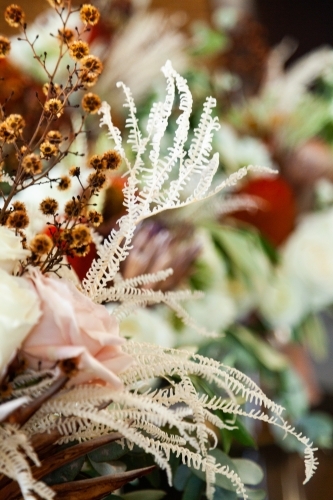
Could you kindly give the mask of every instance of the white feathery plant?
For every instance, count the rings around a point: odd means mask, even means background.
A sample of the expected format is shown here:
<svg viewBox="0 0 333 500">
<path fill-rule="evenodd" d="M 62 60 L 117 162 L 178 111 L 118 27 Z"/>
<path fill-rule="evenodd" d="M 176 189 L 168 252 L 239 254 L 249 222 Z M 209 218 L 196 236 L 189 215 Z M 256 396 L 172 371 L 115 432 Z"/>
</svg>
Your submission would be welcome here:
<svg viewBox="0 0 333 500">
<path fill-rule="evenodd" d="M 29 442 L 36 434 L 59 432 L 58 443 L 83 442 L 115 432 L 121 434 L 123 446 L 137 445 L 148 454 L 152 454 L 157 465 L 166 471 L 170 486 L 172 482 L 170 455 L 175 454 L 184 464 L 206 472 L 207 498 L 213 500 L 215 476 L 221 474 L 230 479 L 240 497 L 249 498 L 246 489 L 237 473 L 226 466 L 220 465 L 208 451 L 216 445 L 217 439 L 212 429 L 235 429 L 236 416 L 244 416 L 264 421 L 281 428 L 298 439 L 305 447 L 305 482 L 311 478 L 317 466 L 314 449 L 308 439 L 297 433 L 282 417 L 283 408 L 269 399 L 257 385 L 241 372 L 213 360 L 179 350 L 128 341 L 123 346 L 124 351 L 133 357 L 134 363 L 120 375 L 124 388 L 117 390 L 96 384 L 73 386 L 68 385 L 41 405 L 35 414 L 19 429 L 7 424 L 0 426 L 0 472 L 18 481 L 25 499 L 33 500 L 35 494 L 46 500 L 53 498 L 53 490 L 34 480 L 30 472 L 28 457 L 37 465 L 38 461 Z M 128 256 L 134 231 L 138 223 L 150 216 L 172 208 L 180 208 L 197 201 L 209 198 L 245 175 L 249 169 L 269 170 L 262 167 L 245 167 L 211 189 L 211 183 L 218 166 L 217 153 L 210 159 L 212 134 L 220 126 L 212 115 L 215 99 L 208 98 L 198 127 L 187 153 L 184 148 L 189 135 L 192 97 L 186 82 L 167 62 L 163 69 L 167 82 L 166 101 L 154 104 L 149 116 L 146 136 L 140 131 L 134 103 L 129 89 L 123 84 L 129 116 L 125 125 L 129 128 L 128 142 L 137 156 L 133 165 L 126 157 L 120 132 L 112 123 L 109 105 L 103 103 L 101 124 L 107 126 L 116 150 L 120 153 L 127 168 L 127 181 L 124 191 L 127 213 L 119 221 L 119 229 L 114 229 L 103 244 L 95 237 L 98 256 L 94 261 L 82 286 L 82 291 L 96 303 L 117 302 L 113 314 L 120 319 L 135 308 L 148 304 L 164 302 L 188 323 L 192 322 L 178 302 L 195 296 L 188 291 L 162 293 L 139 287 L 167 278 L 172 271 L 166 270 L 154 274 L 123 280 L 119 274 L 120 263 Z M 14 396 L 35 396 L 46 389 L 57 376 L 58 369 L 42 374 L 28 374 L 14 380 Z M 160 158 L 161 144 L 173 107 L 176 89 L 180 96 L 179 115 L 173 144 L 165 157 Z M 217 395 L 212 397 L 198 392 L 195 382 L 200 377 L 215 388 Z M 152 388 L 151 379 L 163 379 L 168 385 L 163 388 Z M 241 404 L 247 400 L 258 409 L 247 412 Z M 221 420 L 216 412 L 235 415 L 233 419 Z M 149 164 L 143 161 L 143 154 L 149 151 Z M 30 384 L 34 376 L 37 383 Z"/>
</svg>

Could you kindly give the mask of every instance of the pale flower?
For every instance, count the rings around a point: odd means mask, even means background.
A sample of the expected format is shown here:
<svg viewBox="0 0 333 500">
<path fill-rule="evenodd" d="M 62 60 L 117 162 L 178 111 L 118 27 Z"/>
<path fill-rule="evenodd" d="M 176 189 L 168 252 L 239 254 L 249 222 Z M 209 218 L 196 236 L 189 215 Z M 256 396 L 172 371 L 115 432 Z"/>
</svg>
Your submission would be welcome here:
<svg viewBox="0 0 333 500">
<path fill-rule="evenodd" d="M 0 371 L 0 377 L 3 375 L 6 368 L 24 339 L 38 320 L 41 314 L 39 303 L 39 299 L 32 285 L 26 279 L 12 276 L 0 268 Z"/>
<path fill-rule="evenodd" d="M 300 282 L 288 274 L 284 268 L 279 268 L 269 281 L 268 281 L 258 308 L 260 312 L 267 322 L 274 328 L 291 328 L 298 325 L 307 314 L 308 304 L 306 294 Z"/>
<path fill-rule="evenodd" d="M 318 310 L 328 305 L 333 302 L 333 209 L 328 210 L 316 213 L 306 216 L 301 222 L 286 243 L 282 252 L 282 265 L 285 271 L 293 280 L 298 282 L 299 286 L 306 293 L 310 311 Z"/>
<path fill-rule="evenodd" d="M 125 342 L 119 335 L 119 329 L 117 321 L 109 315 L 105 307 L 94 303 L 75 288 L 73 284 L 64 280 L 44 276 L 39 272 L 35 270 L 30 273 L 30 278 L 41 301 L 42 316 L 40 321 L 32 330 L 22 346 L 22 350 L 27 358 L 28 365 L 37 370 L 42 361 L 42 367 L 52 367 L 57 361 L 73 358 L 79 358 L 78 366 L 79 372 L 72 380 L 76 383 L 90 382 L 102 379 L 114 388 L 121 388 L 121 381 L 117 375 L 130 365 L 132 358 L 121 351 L 121 345 Z"/>
<path fill-rule="evenodd" d="M 24 259 L 31 253 L 29 251 L 22 248 L 21 240 L 20 236 L 15 234 L 15 231 L 4 226 L 0 226 L 0 268 L 3 269 L 9 273 L 13 272 L 19 260 Z"/>
<path fill-rule="evenodd" d="M 143 342 L 155 344 L 168 348 L 173 348 L 176 343 L 177 337 L 176 333 L 172 327 L 169 320 L 166 316 L 164 308 L 158 307 L 156 308 L 138 309 L 135 313 L 124 319 L 121 324 L 122 330 L 122 334 L 127 337 L 133 338 L 137 342 Z"/>
</svg>

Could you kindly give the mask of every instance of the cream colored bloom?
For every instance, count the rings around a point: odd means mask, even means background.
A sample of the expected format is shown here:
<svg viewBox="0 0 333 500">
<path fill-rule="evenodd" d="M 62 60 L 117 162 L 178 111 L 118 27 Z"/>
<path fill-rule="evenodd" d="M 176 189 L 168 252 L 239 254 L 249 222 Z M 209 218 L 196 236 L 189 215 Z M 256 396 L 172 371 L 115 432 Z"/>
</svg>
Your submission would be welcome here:
<svg viewBox="0 0 333 500">
<path fill-rule="evenodd" d="M 41 314 L 39 303 L 39 299 L 32 285 L 25 278 L 13 277 L 0 268 L 0 371 L 0 376 L 2 376 L 8 364 L 11 360 L 24 339 L 38 320 Z"/>
<path fill-rule="evenodd" d="M 285 271 L 293 280 L 298 282 L 299 286 L 306 293 L 309 310 L 318 310 L 328 305 L 333 302 L 333 209 L 312 214 L 305 217 L 288 240 L 282 252 L 282 265 Z"/>
<path fill-rule="evenodd" d="M 35 270 L 30 273 L 30 278 L 41 301 L 42 316 L 40 321 L 32 330 L 22 346 L 22 351 L 27 357 L 28 365 L 36 370 L 41 362 L 42 367 L 50 367 L 60 360 L 75 358 L 79 359 L 79 373 L 72 381 L 79 383 L 103 380 L 115 388 L 121 387 L 121 382 L 117 375 L 131 364 L 132 358 L 122 352 L 121 345 L 125 342 L 119 335 L 119 329 L 117 321 L 109 314 L 104 306 L 96 304 L 77 290 L 73 284 L 59 279 L 44 276 L 39 271 Z"/>
<path fill-rule="evenodd" d="M 9 273 L 12 273 L 17 264 L 19 260 L 24 259 L 31 253 L 27 250 L 23 250 L 21 242 L 21 237 L 15 234 L 15 231 L 4 226 L 0 226 L 0 268 L 3 269 Z"/>
</svg>

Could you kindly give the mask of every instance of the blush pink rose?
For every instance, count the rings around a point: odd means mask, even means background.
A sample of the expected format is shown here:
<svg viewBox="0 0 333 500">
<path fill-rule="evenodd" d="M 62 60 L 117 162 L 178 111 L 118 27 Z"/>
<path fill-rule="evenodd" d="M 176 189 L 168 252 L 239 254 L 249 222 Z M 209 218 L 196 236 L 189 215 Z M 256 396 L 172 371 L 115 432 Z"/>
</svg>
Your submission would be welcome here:
<svg viewBox="0 0 333 500">
<path fill-rule="evenodd" d="M 79 358 L 79 373 L 71 380 L 75 383 L 82 383 L 102 379 L 114 388 L 120 388 L 122 384 L 117 375 L 131 364 L 132 358 L 121 350 L 121 345 L 126 341 L 119 336 L 119 327 L 117 321 L 109 314 L 104 306 L 96 304 L 77 290 L 72 283 L 59 279 L 44 276 L 38 270 L 33 270 L 29 278 L 32 282 L 39 297 L 42 314 L 40 321 L 34 326 L 24 341 L 21 349 L 26 356 L 29 366 L 37 370 L 40 365 L 44 368 L 53 366 L 56 361 L 72 358 Z"/>
</svg>

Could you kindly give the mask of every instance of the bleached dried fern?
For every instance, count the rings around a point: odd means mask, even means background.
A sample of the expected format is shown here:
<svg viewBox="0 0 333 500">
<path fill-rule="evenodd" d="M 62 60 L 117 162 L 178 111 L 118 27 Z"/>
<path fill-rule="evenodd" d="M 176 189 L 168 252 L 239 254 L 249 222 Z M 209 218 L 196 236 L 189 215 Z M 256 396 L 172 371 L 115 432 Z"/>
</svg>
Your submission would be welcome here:
<svg viewBox="0 0 333 500">
<path fill-rule="evenodd" d="M 185 149 L 190 127 L 190 119 L 192 108 L 192 97 L 186 81 L 173 68 L 169 61 L 162 69 L 167 81 L 167 92 L 164 102 L 155 103 L 150 112 L 147 127 L 147 135 L 142 135 L 136 115 L 136 109 L 130 90 L 122 83 L 118 83 L 125 93 L 125 106 L 130 111 L 125 125 L 129 130 L 128 143 L 136 154 L 133 166 L 126 156 L 120 130 L 112 122 L 109 105 L 104 102 L 100 110 L 102 116 L 101 125 L 107 125 L 109 138 L 113 141 L 114 147 L 121 155 L 127 170 L 127 182 L 124 189 L 124 204 L 128 212 L 119 221 L 119 230 L 113 230 L 98 252 L 98 257 L 94 261 L 83 283 L 83 291 L 93 300 L 100 303 L 114 300 L 114 290 L 107 290 L 107 283 L 113 280 L 118 272 L 120 264 L 126 257 L 131 247 L 131 242 L 135 228 L 142 220 L 168 209 L 183 207 L 195 202 L 211 197 L 226 187 L 234 184 L 245 175 L 249 169 L 267 171 L 264 167 L 246 166 L 210 190 L 210 186 L 219 163 L 217 153 L 209 160 L 213 134 L 219 127 L 217 118 L 212 116 L 212 111 L 216 104 L 215 98 L 207 98 L 199 125 L 194 131 L 194 137 L 187 153 Z M 180 102 L 174 141 L 167 154 L 161 158 L 161 143 L 173 109 L 176 91 L 178 91 Z M 133 289 L 128 293 L 123 289 L 123 300 L 127 302 L 133 295 Z M 143 154 L 148 154 L 150 161 L 143 161 Z M 149 303 L 154 302 L 154 297 L 151 293 Z M 179 300 L 175 294 L 175 303 Z M 157 302 L 161 301 L 157 294 Z M 183 311 L 178 313 L 184 315 Z"/>
<path fill-rule="evenodd" d="M 215 413 L 218 410 L 228 414 L 239 415 L 261 420 L 277 426 L 295 437 L 305 446 L 305 481 L 309 480 L 317 466 L 317 461 L 314 457 L 314 449 L 308 439 L 295 431 L 281 416 L 283 408 L 268 399 L 256 384 L 236 369 L 227 367 L 216 361 L 182 351 L 133 342 L 126 343 L 125 351 L 135 356 L 135 364 L 122 375 L 124 390 L 114 391 L 107 387 L 90 385 L 74 387 L 63 391 L 43 405 L 33 417 L 22 427 L 28 437 L 57 429 L 62 436 L 58 443 L 64 443 L 76 440 L 85 441 L 115 431 L 120 432 L 126 443 L 132 446 L 136 444 L 146 452 L 152 454 L 156 463 L 166 471 L 170 484 L 172 480 L 169 462 L 171 453 L 181 457 L 183 463 L 206 472 L 207 480 L 207 496 L 212 499 L 213 491 L 212 481 L 217 473 L 230 478 L 238 493 L 248 499 L 245 487 L 235 472 L 214 462 L 208 451 L 216 445 L 216 438 L 207 421 L 217 428 L 233 428 L 233 422 L 220 420 Z M 206 394 L 199 394 L 192 381 L 192 376 L 203 378 L 219 391 L 219 396 L 210 397 Z M 171 384 L 165 389 L 150 389 L 145 392 L 139 392 L 138 382 L 141 385 L 155 377 L 163 378 Z M 245 411 L 239 401 L 240 396 L 244 401 L 250 401 L 257 406 L 257 410 Z"/>
<path fill-rule="evenodd" d="M 216 437 L 210 426 L 217 428 L 234 429 L 235 419 L 220 419 L 215 412 L 251 417 L 276 425 L 297 438 L 305 447 L 305 463 L 306 481 L 311 477 L 317 465 L 312 444 L 284 421 L 281 415 L 284 409 L 267 398 L 261 389 L 245 375 L 216 361 L 182 351 L 129 341 L 122 348 L 135 359 L 129 370 L 121 374 L 124 387 L 117 391 L 101 385 L 68 386 L 48 399 L 19 429 L 5 423 L 0 424 L 0 438 L 2 445 L 0 456 L 0 472 L 19 482 L 25 500 L 39 497 L 48 500 L 53 496 L 52 491 L 41 483 L 34 480 L 29 469 L 28 458 L 38 465 L 38 460 L 28 440 L 37 434 L 56 432 L 61 435 L 57 443 L 82 442 L 118 431 L 123 436 L 122 443 L 130 446 L 137 445 L 147 453 L 153 455 L 156 464 L 165 470 L 171 485 L 170 455 L 175 454 L 184 464 L 206 472 L 207 498 L 213 498 L 215 475 L 221 474 L 229 478 L 238 494 L 248 499 L 245 487 L 236 472 L 216 462 L 208 451 L 216 445 Z M 244 176 L 249 169 L 266 170 L 261 167 L 245 167 L 213 188 L 211 184 L 218 165 L 217 154 L 210 158 L 212 135 L 219 125 L 211 113 L 216 101 L 211 98 L 207 99 L 200 122 L 187 154 L 185 148 L 189 133 L 192 97 L 185 80 L 167 63 L 163 69 L 167 82 L 167 94 L 164 102 L 155 103 L 150 112 L 146 136 L 140 131 L 134 102 L 129 89 L 122 84 L 129 113 L 126 125 L 129 129 L 128 142 L 136 154 L 134 164 L 126 157 L 120 131 L 112 124 L 109 105 L 103 103 L 101 125 L 107 125 L 116 150 L 120 153 L 127 169 L 127 182 L 123 191 L 127 213 L 119 221 L 119 229 L 114 229 L 103 244 L 95 237 L 98 256 L 94 261 L 83 283 L 82 291 L 97 303 L 116 302 L 113 314 L 119 319 L 137 307 L 162 302 L 168 305 L 188 324 L 193 323 L 178 302 L 197 296 L 188 291 L 170 292 L 164 293 L 148 289 L 149 284 L 168 278 L 170 270 L 125 280 L 119 275 L 120 263 L 128 256 L 135 227 L 145 218 L 172 208 L 179 208 L 210 197 Z M 30 372 L 13 380 L 13 397 L 28 396 L 35 397 L 47 391 L 57 372 L 34 373 Z M 176 89 L 180 97 L 179 115 L 173 144 L 161 159 L 162 141 L 172 112 Z M 193 381 L 200 377 L 213 386 L 219 394 L 213 397 L 198 392 Z M 167 388 L 151 389 L 151 379 L 157 378 L 167 381 Z M 240 403 L 248 401 L 257 406 L 257 410 L 246 411 Z M 144 160 L 144 155 L 148 155 L 149 161 Z"/>
</svg>

